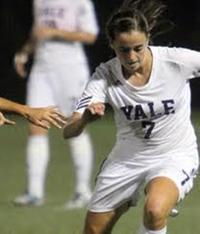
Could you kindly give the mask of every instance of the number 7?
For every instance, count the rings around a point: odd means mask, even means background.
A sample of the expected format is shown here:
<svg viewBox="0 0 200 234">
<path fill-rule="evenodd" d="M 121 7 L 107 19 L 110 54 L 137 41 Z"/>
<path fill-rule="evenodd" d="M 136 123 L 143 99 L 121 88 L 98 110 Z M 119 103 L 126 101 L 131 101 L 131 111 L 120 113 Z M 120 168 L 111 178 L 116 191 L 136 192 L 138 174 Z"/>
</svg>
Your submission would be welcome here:
<svg viewBox="0 0 200 234">
<path fill-rule="evenodd" d="M 152 132 L 155 125 L 155 123 L 150 121 L 142 121 L 142 128 L 143 128 L 147 129 L 146 134 L 144 136 L 145 139 L 150 139 L 150 136 Z"/>
</svg>

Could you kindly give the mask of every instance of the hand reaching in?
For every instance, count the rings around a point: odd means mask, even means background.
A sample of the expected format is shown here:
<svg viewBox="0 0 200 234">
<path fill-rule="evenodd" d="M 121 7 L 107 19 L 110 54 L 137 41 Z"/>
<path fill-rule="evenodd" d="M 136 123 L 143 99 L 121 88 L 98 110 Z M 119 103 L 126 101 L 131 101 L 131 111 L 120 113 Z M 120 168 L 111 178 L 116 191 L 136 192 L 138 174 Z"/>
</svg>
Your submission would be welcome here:
<svg viewBox="0 0 200 234">
<path fill-rule="evenodd" d="M 52 125 L 58 128 L 62 128 L 63 125 L 66 124 L 66 117 L 60 113 L 56 107 L 49 106 L 51 107 L 41 108 L 29 108 L 25 115 L 25 119 L 26 117 L 28 121 L 38 126 L 42 127 L 46 129 L 49 129 L 51 125 Z"/>
</svg>

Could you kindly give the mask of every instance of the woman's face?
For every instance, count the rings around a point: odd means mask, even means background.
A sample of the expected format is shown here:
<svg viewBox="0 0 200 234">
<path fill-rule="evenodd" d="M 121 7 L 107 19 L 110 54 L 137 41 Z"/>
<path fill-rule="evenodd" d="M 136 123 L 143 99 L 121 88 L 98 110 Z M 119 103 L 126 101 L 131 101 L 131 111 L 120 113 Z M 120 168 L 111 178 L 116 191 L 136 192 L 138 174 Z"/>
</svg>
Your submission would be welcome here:
<svg viewBox="0 0 200 234">
<path fill-rule="evenodd" d="M 125 32 L 117 34 L 114 41 L 112 42 L 111 46 L 114 50 L 122 65 L 127 72 L 131 74 L 133 73 L 143 66 L 144 58 L 147 51 L 148 43 L 149 42 L 148 38 L 145 33 L 133 30 L 129 32 Z"/>
</svg>

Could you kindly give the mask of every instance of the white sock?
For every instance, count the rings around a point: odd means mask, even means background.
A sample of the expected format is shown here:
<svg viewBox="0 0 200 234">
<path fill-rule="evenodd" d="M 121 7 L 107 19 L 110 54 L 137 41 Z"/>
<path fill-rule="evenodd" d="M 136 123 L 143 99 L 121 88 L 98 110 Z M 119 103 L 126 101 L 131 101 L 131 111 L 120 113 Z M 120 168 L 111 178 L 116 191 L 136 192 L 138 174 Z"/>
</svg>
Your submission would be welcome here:
<svg viewBox="0 0 200 234">
<path fill-rule="evenodd" d="M 145 225 L 141 225 L 140 230 L 138 234 L 166 234 L 167 232 L 167 227 L 166 226 L 163 228 L 159 230 L 150 230 L 145 227 L 143 226 Z"/>
<path fill-rule="evenodd" d="M 48 136 L 46 135 L 35 135 L 33 136 L 29 136 L 27 146 L 27 166 L 28 182 L 27 180 L 28 185 L 27 189 L 28 194 L 41 198 L 43 198 L 44 194 L 44 190 L 47 165 L 48 165 L 49 155 L 49 145 Z"/>
<path fill-rule="evenodd" d="M 91 192 L 91 176 L 93 161 L 93 151 L 90 138 L 88 134 L 89 133 L 83 132 L 80 136 L 73 138 L 69 140 L 69 145 L 71 150 L 71 154 L 75 169 L 75 175 L 76 179 L 75 192 L 77 193 L 81 193 L 90 194 Z"/>
</svg>

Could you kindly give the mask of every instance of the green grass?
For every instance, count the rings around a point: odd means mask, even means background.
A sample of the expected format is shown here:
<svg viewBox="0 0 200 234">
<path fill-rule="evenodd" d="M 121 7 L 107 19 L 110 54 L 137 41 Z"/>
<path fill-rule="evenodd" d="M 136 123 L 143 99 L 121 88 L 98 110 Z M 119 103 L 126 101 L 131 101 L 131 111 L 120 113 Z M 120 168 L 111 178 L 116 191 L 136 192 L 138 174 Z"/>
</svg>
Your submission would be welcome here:
<svg viewBox="0 0 200 234">
<path fill-rule="evenodd" d="M 47 178 L 46 195 L 46 202 L 43 207 L 35 208 L 24 208 L 16 207 L 12 204 L 12 200 L 23 191 L 25 184 L 25 150 L 27 133 L 26 129 L 27 125 L 21 119 L 17 119 L 18 124 L 14 127 L 8 126 L 1 127 L 0 136 L 1 141 L 0 166 L 0 234 L 80 234 L 84 222 L 85 210 L 71 211 L 67 211 L 63 209 L 63 205 L 72 194 L 74 181 L 74 177 L 72 163 L 66 142 L 62 138 L 59 130 L 53 129 L 50 132 L 51 148 L 51 158 Z M 190 194 L 179 207 L 180 215 L 176 218 L 169 218 L 168 234 L 200 234 L 200 182 L 198 177 L 195 182 L 195 186 L 193 190 Z M 94 179 L 101 162 L 110 150 L 115 140 L 115 128 L 113 125 L 112 119 L 109 115 L 108 117 L 89 126 L 93 141 L 96 155 L 95 158 Z M 121 218 L 114 229 L 113 234 L 131 234 L 136 233 L 142 216 L 142 210 L 143 200 L 141 200 L 137 208 L 132 209 Z M 193 117 L 199 139 L 200 139 L 199 122 L 199 114 L 195 112 Z"/>
</svg>

